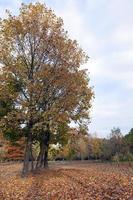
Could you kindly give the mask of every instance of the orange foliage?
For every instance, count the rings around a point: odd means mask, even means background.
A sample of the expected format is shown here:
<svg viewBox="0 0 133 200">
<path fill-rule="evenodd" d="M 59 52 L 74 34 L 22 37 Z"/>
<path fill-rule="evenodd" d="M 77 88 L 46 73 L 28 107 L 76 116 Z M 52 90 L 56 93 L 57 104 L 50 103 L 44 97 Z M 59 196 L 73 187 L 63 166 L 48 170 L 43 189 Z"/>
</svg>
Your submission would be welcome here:
<svg viewBox="0 0 133 200">
<path fill-rule="evenodd" d="M 19 160 L 23 160 L 24 156 L 24 142 L 25 141 L 21 140 L 19 141 L 14 144 L 12 144 L 8 142 L 6 146 L 6 150 L 5 159 L 8 160 L 13 160 L 11 161 Z"/>
</svg>

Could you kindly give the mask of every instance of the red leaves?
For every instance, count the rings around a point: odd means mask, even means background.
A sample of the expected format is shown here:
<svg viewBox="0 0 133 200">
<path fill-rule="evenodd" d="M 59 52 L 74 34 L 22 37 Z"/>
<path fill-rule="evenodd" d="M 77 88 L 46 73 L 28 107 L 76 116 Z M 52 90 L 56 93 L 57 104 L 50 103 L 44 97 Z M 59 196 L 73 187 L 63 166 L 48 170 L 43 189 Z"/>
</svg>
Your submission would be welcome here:
<svg viewBox="0 0 133 200">
<path fill-rule="evenodd" d="M 8 160 L 23 160 L 24 154 L 24 141 L 22 140 L 19 141 L 15 143 L 17 144 L 12 144 L 8 143 L 8 145 L 6 147 L 6 151 L 7 153 L 5 155 L 5 159 Z"/>
</svg>

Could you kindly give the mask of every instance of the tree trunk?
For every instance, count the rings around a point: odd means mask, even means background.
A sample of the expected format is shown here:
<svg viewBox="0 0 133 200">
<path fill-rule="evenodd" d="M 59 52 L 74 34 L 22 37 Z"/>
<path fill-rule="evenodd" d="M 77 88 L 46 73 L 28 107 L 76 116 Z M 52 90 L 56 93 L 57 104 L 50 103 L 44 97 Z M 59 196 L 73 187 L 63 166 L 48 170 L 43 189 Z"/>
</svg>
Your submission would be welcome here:
<svg viewBox="0 0 133 200">
<path fill-rule="evenodd" d="M 40 142 L 40 150 L 37 160 L 36 166 L 36 170 L 42 167 L 43 166 L 44 152 L 44 144 L 42 140 Z"/>
<path fill-rule="evenodd" d="M 51 131 L 47 130 L 46 135 L 44 142 L 45 147 L 44 158 L 44 164 L 43 162 L 44 166 L 43 164 L 44 168 L 48 168 L 48 154 L 49 146 L 50 136 L 50 132 Z"/>
<path fill-rule="evenodd" d="M 31 165 L 31 170 L 33 173 L 34 169 L 34 160 L 32 150 L 32 142 L 31 140 L 30 147 L 30 160 L 29 158 Z"/>
<path fill-rule="evenodd" d="M 28 174 L 30 165 L 29 166 L 30 162 L 30 159 L 31 155 L 30 157 L 31 153 L 32 149 L 31 150 L 32 144 L 31 138 L 29 135 L 27 138 L 25 150 L 24 157 L 23 167 L 22 174 L 23 177 L 27 175 Z"/>
<path fill-rule="evenodd" d="M 26 144 L 24 156 L 23 168 L 22 172 L 22 176 L 24 177 L 30 172 L 28 171 L 32 171 L 34 168 L 33 163 L 34 165 L 33 161 L 32 148 L 32 134 L 31 130 L 32 126 L 32 121 L 31 119 L 28 125 L 28 130 L 29 130 L 26 142 Z M 31 168 L 30 165 L 30 160 L 31 162 Z"/>
<path fill-rule="evenodd" d="M 45 150 L 44 159 L 44 164 L 43 162 L 44 166 L 43 164 L 44 168 L 47 168 L 48 166 L 48 146 L 49 145 L 45 146 Z"/>
<path fill-rule="evenodd" d="M 36 166 L 36 170 L 37 170 L 44 167 L 44 168 L 48 167 L 48 151 L 49 145 L 50 135 L 50 131 L 48 131 L 44 132 L 41 136 L 40 143 L 40 150 L 37 160 Z"/>
</svg>

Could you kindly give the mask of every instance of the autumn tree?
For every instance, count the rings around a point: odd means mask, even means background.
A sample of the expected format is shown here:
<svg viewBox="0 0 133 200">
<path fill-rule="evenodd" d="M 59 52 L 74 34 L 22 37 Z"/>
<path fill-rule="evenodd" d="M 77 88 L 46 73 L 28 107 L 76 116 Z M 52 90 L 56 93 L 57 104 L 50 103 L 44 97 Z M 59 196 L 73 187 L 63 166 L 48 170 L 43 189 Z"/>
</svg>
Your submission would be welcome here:
<svg viewBox="0 0 133 200">
<path fill-rule="evenodd" d="M 42 4 L 36 3 L 37 4 L 21 5 L 19 16 L 13 16 L 9 11 L 6 19 L 1 20 L 0 27 L 0 63 L 2 67 L 1 74 L 4 82 L 5 93 L 9 95 L 14 104 L 14 108 L 12 111 L 2 118 L 1 122 L 4 127 L 7 122 L 9 126 L 18 130 L 20 134 L 24 135 L 26 139 L 26 143 L 24 160 L 23 173 L 25 174 L 29 171 L 34 169 L 34 163 L 29 161 L 32 157 L 32 144 L 38 141 L 40 145 L 40 151 L 37 160 L 36 169 L 46 165 L 47 161 L 48 149 L 50 141 L 51 135 L 55 133 L 59 123 L 65 122 L 69 123 L 72 121 L 81 123 L 84 119 L 89 120 L 89 110 L 91 106 L 91 100 L 93 96 L 92 88 L 88 84 L 89 79 L 85 70 L 81 70 L 80 66 L 86 62 L 88 58 L 76 41 L 70 40 L 67 33 L 63 28 L 63 21 L 54 14 L 53 11 Z M 18 88 L 13 93 L 10 87 L 6 88 L 10 79 Z"/>
<path fill-rule="evenodd" d="M 92 140 L 92 144 L 93 154 L 95 159 L 99 159 L 101 155 L 101 150 L 102 140 L 99 138 L 94 137 Z"/>
</svg>

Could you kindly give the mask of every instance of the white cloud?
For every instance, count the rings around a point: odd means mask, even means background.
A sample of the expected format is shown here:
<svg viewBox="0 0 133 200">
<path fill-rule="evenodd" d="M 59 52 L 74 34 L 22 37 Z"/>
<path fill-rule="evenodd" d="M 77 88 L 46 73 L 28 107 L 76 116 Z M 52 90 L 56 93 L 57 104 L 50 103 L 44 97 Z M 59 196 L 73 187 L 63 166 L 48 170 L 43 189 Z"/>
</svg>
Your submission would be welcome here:
<svg viewBox="0 0 133 200">
<path fill-rule="evenodd" d="M 119 81 L 120 84 L 128 88 L 132 88 L 133 90 L 133 77 L 132 79 L 133 73 L 133 64 L 132 66 L 133 60 L 133 50 L 129 50 L 131 51 L 120 52 L 116 52 L 109 55 L 93 62 L 90 64 L 91 68 L 91 74 L 96 75 L 94 76 L 101 77 L 111 79 L 112 81 L 117 80 L 115 81 Z"/>
<path fill-rule="evenodd" d="M 64 9 L 59 10 L 56 12 L 58 16 L 60 16 L 63 18 L 65 29 L 69 31 L 68 32 L 71 38 L 76 39 L 79 41 L 81 46 L 87 50 L 89 46 L 90 47 L 93 49 L 97 46 L 97 38 L 96 38 L 94 33 L 89 30 L 86 26 L 86 22 L 84 17 L 80 10 L 79 11 L 79 6 L 77 2 L 78 1 L 72 0 L 67 0 L 63 8 Z"/>
<path fill-rule="evenodd" d="M 133 45 L 133 29 L 132 27 L 128 27 L 124 26 L 126 27 L 120 27 L 118 28 L 113 32 L 111 40 L 115 42 L 116 44 L 121 45 L 129 45 L 129 46 Z"/>
</svg>

